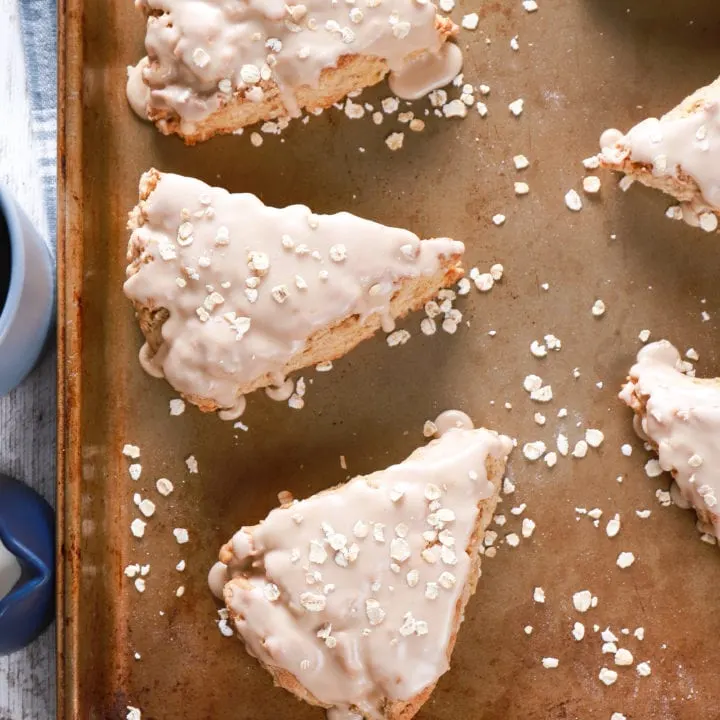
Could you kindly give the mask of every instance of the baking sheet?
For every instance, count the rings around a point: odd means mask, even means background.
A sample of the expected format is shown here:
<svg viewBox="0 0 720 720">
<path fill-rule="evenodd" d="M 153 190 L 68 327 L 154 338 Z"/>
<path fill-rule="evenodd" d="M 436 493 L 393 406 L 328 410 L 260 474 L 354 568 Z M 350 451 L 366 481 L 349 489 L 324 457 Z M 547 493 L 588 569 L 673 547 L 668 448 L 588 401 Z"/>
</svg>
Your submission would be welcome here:
<svg viewBox="0 0 720 720">
<path fill-rule="evenodd" d="M 462 31 L 467 82 L 491 85 L 486 120 L 471 112 L 464 121 L 429 119 L 424 133 L 405 132 L 405 147 L 392 154 L 383 143 L 398 121 L 349 120 L 335 109 L 252 148 L 247 137 L 223 137 L 190 149 L 137 120 L 124 102 L 125 67 L 142 55 L 143 23 L 128 1 L 67 0 L 61 7 L 60 225 L 59 505 L 61 533 L 59 629 L 60 718 L 125 718 L 127 705 L 141 708 L 144 718 L 229 718 L 253 720 L 321 718 L 323 714 L 276 688 L 238 642 L 220 635 L 204 577 L 220 546 L 239 526 L 259 521 L 276 503 L 276 492 L 286 489 L 300 497 L 404 458 L 422 440 L 422 423 L 447 407 L 460 407 L 482 423 L 526 441 L 542 439 L 551 446 L 559 430 L 578 441 L 588 426 L 603 429 L 606 443 L 583 460 L 562 459 L 552 471 L 513 454 L 508 472 L 518 486 L 500 509 L 509 519 L 498 535 L 519 531 L 520 519 L 508 511 L 523 501 L 538 527 L 533 537 L 488 559 L 457 644 L 451 669 L 418 717 L 428 720 L 562 718 L 683 718 L 714 717 L 720 704 L 717 588 L 720 584 L 719 551 L 699 541 L 691 512 L 661 508 L 654 495 L 669 479 L 648 480 L 642 469 L 647 456 L 631 431 L 629 413 L 614 399 L 645 329 L 700 353 L 699 374 L 720 374 L 717 343 L 718 239 L 664 219 L 667 198 L 638 187 L 623 196 L 605 174 L 601 194 L 576 215 L 567 211 L 562 197 L 584 177 L 580 160 L 595 151 L 600 131 L 665 111 L 695 88 L 711 81 L 720 69 L 720 8 L 714 0 L 668 0 L 658 3 L 606 0 L 541 0 L 538 13 L 525 13 L 519 0 L 461 1 L 451 16 L 477 10 L 482 18 L 477 32 Z M 141 337 L 121 289 L 125 269 L 126 214 L 136 200 L 138 177 L 149 166 L 196 176 L 236 191 L 253 191 L 269 204 L 307 203 L 318 212 L 349 211 L 428 236 L 449 235 L 467 242 L 466 267 L 503 263 L 506 277 L 488 294 L 473 292 L 457 304 L 467 322 L 455 335 L 422 336 L 417 314 L 401 325 L 414 334 L 406 346 L 388 348 L 382 336 L 359 347 L 327 374 L 303 373 L 310 383 L 305 410 L 296 412 L 257 393 L 249 402 L 246 433 L 190 407 L 181 417 L 169 417 L 170 387 L 143 374 L 136 361 Z M 645 640 L 620 637 L 637 662 L 649 660 L 653 675 L 640 679 L 632 668 L 620 668 L 618 683 L 607 689 L 597 678 L 601 666 L 613 667 L 611 655 L 602 655 L 593 626 L 645 630 Z M 159 506 L 141 542 L 130 534 L 135 491 Z M 554 400 L 546 407 L 531 403 L 521 385 L 527 373 L 537 373 L 553 386 Z M 564 347 L 541 361 L 531 356 L 528 345 L 549 332 L 559 337 Z M 122 569 L 133 562 L 152 565 L 144 595 L 138 594 Z M 120 451 L 125 442 L 141 446 L 142 477 L 134 483 Z M 571 594 L 584 588 L 599 597 L 598 607 L 581 617 L 572 608 Z M 165 500 L 153 490 L 160 476 L 171 478 L 177 490 Z M 603 509 L 601 528 L 575 513 L 575 507 Z M 609 540 L 603 526 L 616 511 L 622 516 L 621 533 Z M 633 567 L 620 572 L 614 559 L 628 549 L 638 557 Z M 520 152 L 531 158 L 531 168 L 517 174 L 510 159 Z M 577 643 L 569 634 L 576 619 L 587 625 L 587 638 Z M 526 101 L 523 116 L 512 118 L 506 105 L 520 96 Z M 606 315 L 595 320 L 589 310 L 598 297 L 608 305 Z M 529 182 L 530 196 L 515 198 L 513 180 Z M 191 542 L 179 547 L 171 531 L 187 527 Z M 389 93 L 381 86 L 362 95 L 373 104 Z M 194 454 L 200 474 L 188 475 L 184 459 Z M 544 606 L 531 601 L 536 585 L 547 593 Z M 559 668 L 546 671 L 540 660 L 559 657 Z M 496 212 L 508 217 L 500 229 L 490 222 Z M 537 410 L 548 416 L 544 428 L 532 421 Z M 650 519 L 638 520 L 635 509 L 653 509 Z M 629 459 L 619 453 L 625 441 L 635 448 Z M 518 34 L 519 53 L 508 44 Z"/>
</svg>

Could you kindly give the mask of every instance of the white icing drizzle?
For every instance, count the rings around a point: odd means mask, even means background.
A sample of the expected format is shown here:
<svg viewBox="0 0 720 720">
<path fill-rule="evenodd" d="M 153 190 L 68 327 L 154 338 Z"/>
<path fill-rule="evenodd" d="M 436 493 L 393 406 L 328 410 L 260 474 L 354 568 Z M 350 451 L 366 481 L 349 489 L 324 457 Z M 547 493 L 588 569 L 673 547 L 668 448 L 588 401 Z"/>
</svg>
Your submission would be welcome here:
<svg viewBox="0 0 720 720">
<path fill-rule="evenodd" d="M 212 568 L 208 579 L 216 594 L 225 579 L 224 596 L 237 630 L 251 654 L 267 664 L 290 671 L 318 702 L 332 710 L 330 717 L 351 717 L 354 712 L 369 718 L 382 718 L 381 700 L 406 701 L 433 684 L 449 667 L 448 647 L 466 582 L 475 559 L 466 553 L 477 521 L 478 505 L 498 492 L 488 479 L 486 461 L 494 457 L 496 483 L 512 446 L 511 439 L 486 430 L 453 429 L 413 453 L 402 463 L 365 477 L 358 477 L 335 489 L 272 511 L 260 525 L 240 530 L 220 555 L 225 560 Z"/>
<path fill-rule="evenodd" d="M 436 436 L 441 436 L 451 429 L 458 428 L 469 430 L 473 429 L 474 425 L 472 419 L 465 413 L 458 410 L 451 409 L 441 412 L 433 423 L 437 429 Z"/>
<path fill-rule="evenodd" d="M 302 349 L 310 336 L 354 314 L 364 320 L 377 313 L 389 317 L 391 297 L 404 279 L 437 274 L 443 261 L 464 251 L 463 243 L 445 239 L 421 241 L 410 231 L 388 227 L 345 213 L 315 216 L 306 206 L 296 205 L 281 209 L 268 207 L 251 194 L 231 194 L 195 179 L 150 171 L 140 185 L 156 185 L 133 219 L 139 225 L 130 238 L 128 277 L 124 287 L 126 295 L 136 303 L 153 309 L 165 308 L 170 315 L 162 326 L 162 344 L 153 358 L 146 346 L 141 352 L 141 365 L 155 376 L 164 376 L 173 387 L 194 402 L 201 401 L 229 411 L 226 416 L 235 418 L 242 409 L 241 396 L 257 387 L 284 384 L 283 366 Z"/>
<path fill-rule="evenodd" d="M 281 402 L 289 399 L 294 391 L 294 382 L 290 379 L 286 379 L 280 386 L 269 386 L 265 388 L 265 393 L 270 399 Z"/>
<path fill-rule="evenodd" d="M 145 45 L 150 62 L 142 71 L 144 82 L 150 89 L 149 106 L 145 105 L 137 83 L 128 83 L 128 96 L 134 109 L 149 109 L 151 118 L 168 112 L 181 119 L 183 132 L 192 134 L 196 125 L 221 107 L 236 93 L 256 103 L 276 84 L 288 115 L 299 115 L 298 90 L 304 86 L 317 87 L 323 69 L 336 67 L 346 55 L 365 55 L 383 58 L 391 71 L 401 71 L 410 58 L 420 52 L 438 53 L 446 37 L 436 25 L 436 7 L 426 0 L 306 0 L 301 4 L 287 4 L 278 0 L 137 0 L 136 4 L 148 14 Z M 457 67 L 457 56 L 453 55 L 453 67 Z"/>
<path fill-rule="evenodd" d="M 462 51 L 455 43 L 444 43 L 437 53 L 424 53 L 411 60 L 401 69 L 390 74 L 388 83 L 391 91 L 400 98 L 408 100 L 414 100 L 423 97 L 429 93 L 448 84 L 460 73 L 463 63 Z"/>
<path fill-rule="evenodd" d="M 720 537 L 720 430 L 720 381 L 713 379 L 695 379 L 683 373 L 680 352 L 666 340 L 646 345 L 638 354 L 637 362 L 630 371 L 629 378 L 619 397 L 636 410 L 645 408 L 641 423 L 641 432 L 657 447 L 660 467 L 671 472 L 684 499 L 697 510 L 701 520 L 712 524 L 716 535 Z"/>
<path fill-rule="evenodd" d="M 611 164 L 621 163 L 627 158 L 633 162 L 651 165 L 654 176 L 677 176 L 681 172 L 693 178 L 697 184 L 705 201 L 712 210 L 720 211 L 720 102 L 713 100 L 704 103 L 699 109 L 685 117 L 672 113 L 660 119 L 648 118 L 631 129 L 625 136 L 614 130 L 605 131 L 600 140 L 603 155 Z"/>
</svg>

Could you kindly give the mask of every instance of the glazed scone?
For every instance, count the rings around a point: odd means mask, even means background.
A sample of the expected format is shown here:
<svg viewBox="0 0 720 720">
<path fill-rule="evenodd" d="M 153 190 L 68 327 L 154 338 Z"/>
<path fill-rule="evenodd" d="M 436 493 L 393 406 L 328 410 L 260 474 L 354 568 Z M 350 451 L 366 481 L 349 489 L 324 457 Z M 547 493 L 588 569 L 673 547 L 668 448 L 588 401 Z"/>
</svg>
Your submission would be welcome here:
<svg viewBox="0 0 720 720">
<path fill-rule="evenodd" d="M 380 82 L 388 72 L 393 73 L 392 89 L 411 100 L 451 81 L 462 67 L 462 53 L 456 45 L 445 43 L 458 29 L 450 20 L 437 16 L 435 6 L 427 0 L 357 0 L 336 2 L 313 0 L 291 5 L 271 0 L 135 0 L 146 17 L 146 57 L 134 68 L 130 68 L 127 88 L 129 103 L 138 114 L 154 123 L 163 134 L 178 134 L 190 145 L 221 133 L 230 133 L 257 122 L 277 120 L 283 122 L 305 110 L 312 112 L 332 105 L 348 95 Z"/>
<path fill-rule="evenodd" d="M 711 232 L 717 229 L 720 215 L 720 77 L 711 84 L 698 90 L 661 118 L 649 118 L 638 124 L 625 135 L 615 130 L 606 131 L 601 138 L 602 151 L 598 158 L 604 167 L 624 173 L 629 177 L 651 187 L 659 189 L 677 199 L 682 205 L 673 213 L 673 217 L 680 217 L 690 224 Z"/>
<path fill-rule="evenodd" d="M 635 427 L 641 437 L 648 440 L 656 449 L 661 468 L 672 473 L 680 494 L 675 494 L 679 504 L 695 507 L 699 520 L 699 530 L 720 537 L 720 436 L 720 379 L 697 379 L 686 374 L 687 366 L 674 346 L 665 340 L 645 346 L 638 354 L 637 362 L 631 369 L 627 382 L 619 396 L 636 413 Z"/>
<path fill-rule="evenodd" d="M 413 452 L 404 462 L 303 500 L 273 510 L 261 524 L 242 528 L 220 552 L 220 561 L 210 572 L 211 589 L 225 599 L 230 622 L 250 653 L 271 673 L 276 684 L 311 704 L 326 708 L 332 720 L 410 720 L 428 699 L 441 675 L 446 672 L 467 604 L 480 576 L 480 545 L 495 508 L 511 440 L 486 429 L 453 429 Z"/>
<path fill-rule="evenodd" d="M 339 358 L 382 326 L 391 331 L 393 320 L 419 307 L 462 276 L 460 261 L 464 244 L 448 239 L 423 240 L 406 230 L 386 226 L 345 213 L 317 216 L 302 204 L 279 209 L 266 206 L 252 194 L 233 194 L 192 178 L 152 171 L 145 173 L 140 182 L 140 202 L 130 214 L 127 279 L 123 291 L 134 304 L 146 342 L 140 354 L 142 365 L 152 374 L 164 378 L 187 399 L 205 411 L 221 410 L 227 420 L 243 413 L 245 395 L 261 387 L 281 387 L 291 372 Z"/>
</svg>

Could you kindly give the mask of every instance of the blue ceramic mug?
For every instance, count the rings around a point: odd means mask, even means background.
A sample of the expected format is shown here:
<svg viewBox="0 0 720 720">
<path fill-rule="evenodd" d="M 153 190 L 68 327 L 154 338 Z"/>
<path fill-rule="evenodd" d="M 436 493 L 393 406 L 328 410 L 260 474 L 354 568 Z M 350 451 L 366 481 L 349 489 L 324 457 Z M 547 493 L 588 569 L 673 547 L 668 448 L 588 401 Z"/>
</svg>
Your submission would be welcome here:
<svg viewBox="0 0 720 720">
<path fill-rule="evenodd" d="M 0 186 L 0 396 L 7 393 L 19 384 L 32 369 L 40 356 L 51 328 L 54 310 L 54 264 L 49 248 L 37 232 L 25 214 L 6 189 Z"/>
<path fill-rule="evenodd" d="M 0 475 L 0 655 L 11 653 L 29 644 L 49 625 L 54 613 L 55 522 L 54 512 L 47 502 L 31 488 L 4 475 Z"/>
</svg>

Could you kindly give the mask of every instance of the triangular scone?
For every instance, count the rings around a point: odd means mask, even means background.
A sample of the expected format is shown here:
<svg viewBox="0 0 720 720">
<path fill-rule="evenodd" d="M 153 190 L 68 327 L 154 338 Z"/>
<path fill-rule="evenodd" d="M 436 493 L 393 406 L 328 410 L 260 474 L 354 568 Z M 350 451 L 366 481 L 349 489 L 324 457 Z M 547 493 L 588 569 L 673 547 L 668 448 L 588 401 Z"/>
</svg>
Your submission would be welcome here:
<svg viewBox="0 0 720 720">
<path fill-rule="evenodd" d="M 659 189 L 681 201 L 681 208 L 670 214 L 711 232 L 717 229 L 720 215 L 720 77 L 715 82 L 697 91 L 660 119 L 650 118 L 638 124 L 625 135 L 615 131 L 607 131 L 601 140 L 602 151 L 599 157 L 602 165 L 610 169 L 626 173 L 629 177 L 651 187 Z"/>
<path fill-rule="evenodd" d="M 684 501 L 697 511 L 702 532 L 713 533 L 720 538 L 720 397 L 720 379 L 697 379 L 684 373 L 687 366 L 674 346 L 665 340 L 645 346 L 640 352 L 620 396 L 636 413 L 635 427 L 639 434 L 653 445 L 658 453 L 661 469 L 671 472 Z"/>
<path fill-rule="evenodd" d="M 511 440 L 488 430 L 453 428 L 397 465 L 272 511 L 260 525 L 242 528 L 220 552 L 220 561 L 210 573 L 210 585 L 216 593 L 222 590 L 231 621 L 249 651 L 272 675 L 276 683 L 309 703 L 329 709 L 331 718 L 410 720 L 429 697 L 441 675 L 446 672 L 468 599 L 474 593 L 480 573 L 480 547 L 485 529 L 493 515 Z"/>
<path fill-rule="evenodd" d="M 134 68 L 130 68 L 127 91 L 132 108 L 143 117 L 151 119 L 164 134 L 178 134 L 191 144 L 262 121 L 278 120 L 284 124 L 303 109 L 313 111 L 330 106 L 348 95 L 380 82 L 389 71 L 398 74 L 395 91 L 411 99 L 450 82 L 460 71 L 463 55 L 458 47 L 445 41 L 458 30 L 450 19 L 437 16 L 434 3 L 424 0 L 367 0 L 358 3 L 341 0 L 309 0 L 293 5 L 275 0 L 135 0 L 147 18 L 146 57 Z"/>
<path fill-rule="evenodd" d="M 140 354 L 144 367 L 151 373 L 164 378 L 185 397 L 205 411 L 224 410 L 227 418 L 241 414 L 245 394 L 262 387 L 282 385 L 285 377 L 295 370 L 337 359 L 383 326 L 391 330 L 393 320 L 431 300 L 441 288 L 457 281 L 462 275 L 460 260 L 464 244 L 448 239 L 420 240 L 410 231 L 381 225 L 346 213 L 316 215 L 300 204 L 281 209 L 266 206 L 252 194 L 233 194 L 191 178 L 149 170 L 140 181 L 140 204 L 131 212 L 126 293 L 135 306 L 147 342 Z"/>
</svg>

